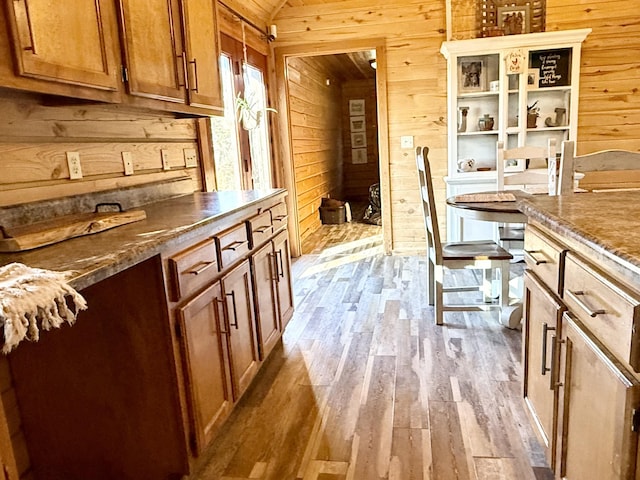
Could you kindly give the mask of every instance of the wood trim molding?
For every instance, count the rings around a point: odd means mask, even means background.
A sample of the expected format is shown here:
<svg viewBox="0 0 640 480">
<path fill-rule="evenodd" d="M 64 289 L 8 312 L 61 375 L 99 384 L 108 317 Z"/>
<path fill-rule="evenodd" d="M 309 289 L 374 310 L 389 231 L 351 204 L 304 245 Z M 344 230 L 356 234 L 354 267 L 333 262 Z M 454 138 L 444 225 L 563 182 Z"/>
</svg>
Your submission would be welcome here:
<svg viewBox="0 0 640 480">
<path fill-rule="evenodd" d="M 199 152 L 200 168 L 200 172 L 202 184 L 202 191 L 206 192 L 210 192 L 217 189 L 211 130 L 211 121 L 207 118 L 203 118 L 196 121 L 197 140 L 197 144 Z"/>
<path fill-rule="evenodd" d="M 382 226 L 384 250 L 385 254 L 392 254 L 393 244 L 390 181 L 390 168 L 387 85 L 386 40 L 378 38 L 373 39 L 360 39 L 341 42 L 332 42 L 320 44 L 308 44 L 288 45 L 274 48 L 276 68 L 276 86 L 278 94 L 278 104 L 280 128 L 278 130 L 278 154 L 283 170 L 283 186 L 289 193 L 287 200 L 290 218 L 289 229 L 292 256 L 297 257 L 302 254 L 298 214 L 296 206 L 297 193 L 296 188 L 294 167 L 292 159 L 292 144 L 289 115 L 287 73 L 287 57 L 297 57 L 346 53 L 362 50 L 376 50 L 377 62 L 376 84 L 377 92 L 378 130 L 381 196 L 383 225 Z"/>
</svg>

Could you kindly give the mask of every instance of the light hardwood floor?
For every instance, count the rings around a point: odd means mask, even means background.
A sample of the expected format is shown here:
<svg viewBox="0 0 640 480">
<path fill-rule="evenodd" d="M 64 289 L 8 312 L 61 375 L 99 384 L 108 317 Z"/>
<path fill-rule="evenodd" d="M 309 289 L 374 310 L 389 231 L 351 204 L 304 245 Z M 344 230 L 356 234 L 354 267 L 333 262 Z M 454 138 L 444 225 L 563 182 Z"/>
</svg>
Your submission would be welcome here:
<svg viewBox="0 0 640 480">
<path fill-rule="evenodd" d="M 323 227 L 304 244 L 305 255 L 293 262 L 296 312 L 276 350 L 223 429 L 198 480 L 268 479 L 273 480 L 366 480 L 383 479 L 488 480 L 553 479 L 522 406 L 520 364 L 521 346 L 520 331 L 507 330 L 498 323 L 496 312 L 447 312 L 444 326 L 434 326 L 433 309 L 426 304 L 426 257 L 382 256 L 380 227 L 356 224 Z"/>
</svg>

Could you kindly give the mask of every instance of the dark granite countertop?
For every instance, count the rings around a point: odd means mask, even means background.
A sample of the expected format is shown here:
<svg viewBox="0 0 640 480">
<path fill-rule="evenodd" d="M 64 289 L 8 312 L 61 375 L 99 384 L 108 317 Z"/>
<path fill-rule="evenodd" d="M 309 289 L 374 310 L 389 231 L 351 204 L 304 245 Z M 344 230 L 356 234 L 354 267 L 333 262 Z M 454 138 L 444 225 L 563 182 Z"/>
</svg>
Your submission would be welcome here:
<svg viewBox="0 0 640 480">
<path fill-rule="evenodd" d="M 560 196 L 535 195 L 517 200 L 520 210 L 528 216 L 530 221 L 537 222 L 575 245 L 585 247 L 582 252 L 593 253 L 592 257 L 610 261 L 629 271 L 631 278 L 640 278 L 640 191 L 620 191 L 618 192 L 578 193 Z M 635 285 L 637 289 L 640 285 Z"/>
<path fill-rule="evenodd" d="M 199 234 L 206 228 L 215 234 L 215 222 L 267 199 L 286 193 L 284 189 L 272 189 L 261 191 L 231 191 L 189 194 L 140 206 L 146 213 L 147 219 L 90 235 L 71 239 L 52 245 L 18 253 L 0 253 L 0 266 L 15 262 L 19 262 L 32 267 L 58 271 L 75 271 L 69 283 L 79 290 L 106 278 L 157 254 L 172 244 L 187 240 Z"/>
</svg>

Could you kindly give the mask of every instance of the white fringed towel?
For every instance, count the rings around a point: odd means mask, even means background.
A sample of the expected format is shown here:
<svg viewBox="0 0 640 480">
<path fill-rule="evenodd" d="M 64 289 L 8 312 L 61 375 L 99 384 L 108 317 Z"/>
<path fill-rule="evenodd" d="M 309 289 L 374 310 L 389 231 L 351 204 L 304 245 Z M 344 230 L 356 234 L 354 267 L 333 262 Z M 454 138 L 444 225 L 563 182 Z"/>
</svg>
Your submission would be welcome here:
<svg viewBox="0 0 640 480">
<path fill-rule="evenodd" d="M 76 318 L 76 312 L 88 308 L 85 299 L 66 282 L 70 272 L 58 272 L 34 268 L 18 263 L 13 263 L 0 267 L 0 321 L 4 334 L 4 345 L 2 349 L 2 353 L 8 353 L 24 339 L 35 341 L 39 340 L 39 328 L 46 330 L 53 328 L 58 328 L 65 322 L 73 324 Z M 71 299 L 75 307 L 75 312 L 67 307 L 66 296 Z"/>
</svg>

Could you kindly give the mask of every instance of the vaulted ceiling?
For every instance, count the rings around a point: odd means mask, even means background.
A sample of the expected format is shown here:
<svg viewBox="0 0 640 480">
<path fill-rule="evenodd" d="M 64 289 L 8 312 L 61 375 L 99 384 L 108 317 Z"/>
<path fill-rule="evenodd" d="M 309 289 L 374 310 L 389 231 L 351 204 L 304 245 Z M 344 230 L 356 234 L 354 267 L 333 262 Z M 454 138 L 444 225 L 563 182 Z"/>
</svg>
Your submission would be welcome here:
<svg viewBox="0 0 640 480">
<path fill-rule="evenodd" d="M 319 4 L 335 3 L 337 9 L 344 0 L 219 0 L 223 5 L 252 23 L 259 26 L 277 23 L 278 13 L 290 7 L 307 7 Z M 376 56 L 372 51 L 365 51 L 323 56 L 319 60 L 327 65 L 341 81 L 371 79 L 375 78 L 375 71 L 371 66 L 370 61 Z"/>
</svg>

